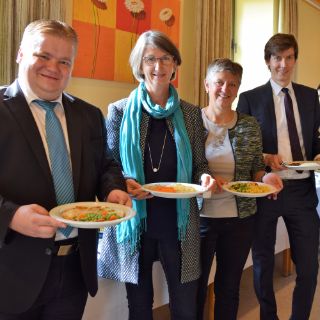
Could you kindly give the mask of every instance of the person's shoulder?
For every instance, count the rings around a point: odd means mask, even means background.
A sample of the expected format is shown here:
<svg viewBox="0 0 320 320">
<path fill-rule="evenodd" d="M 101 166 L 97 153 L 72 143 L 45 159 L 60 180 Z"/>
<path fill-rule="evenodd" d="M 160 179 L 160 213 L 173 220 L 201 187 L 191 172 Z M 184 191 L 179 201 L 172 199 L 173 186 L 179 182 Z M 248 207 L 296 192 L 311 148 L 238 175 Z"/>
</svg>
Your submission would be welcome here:
<svg viewBox="0 0 320 320">
<path fill-rule="evenodd" d="M 120 110 L 124 109 L 126 106 L 128 99 L 128 97 L 124 98 L 123 98 L 119 100 L 112 102 L 109 104 L 108 109 L 110 108 L 114 108 Z"/>
<path fill-rule="evenodd" d="M 6 90 L 8 87 L 8 85 L 2 85 L 4 86 L 0 86 L 0 92 L 2 92 L 6 91 Z"/>
<path fill-rule="evenodd" d="M 267 91 L 265 90 L 271 89 L 271 85 L 269 81 L 268 82 L 264 84 L 251 89 L 243 92 L 239 95 L 254 95 L 259 95 L 265 92 Z"/>
<path fill-rule="evenodd" d="M 241 125 L 245 126 L 247 125 L 251 127 L 254 127 L 259 126 L 258 122 L 256 118 L 250 115 L 239 112 L 238 113 L 238 124 Z"/>
<path fill-rule="evenodd" d="M 296 83 L 293 82 L 292 85 L 294 90 L 298 90 L 306 92 L 309 92 L 315 94 L 313 93 L 317 93 L 317 90 L 316 89 L 302 84 Z"/>
<path fill-rule="evenodd" d="M 0 94 L 1 100 L 4 98 L 10 98 L 16 96 L 19 92 L 19 88 L 17 80 L 12 83 L 8 85 L 1 85 L 0 88 Z"/>
<path fill-rule="evenodd" d="M 184 113 L 200 113 L 201 109 L 199 106 L 193 104 L 182 99 L 180 99 L 180 104 L 181 108 Z"/>
<path fill-rule="evenodd" d="M 9 86 L 0 86 L 0 99 L 2 102 L 5 93 L 8 87 Z"/>
<path fill-rule="evenodd" d="M 128 98 L 124 98 L 110 103 L 107 107 L 107 110 L 108 118 L 116 118 L 122 117 L 122 116 L 127 104 Z"/>
<path fill-rule="evenodd" d="M 180 103 L 181 107 L 188 108 L 197 108 L 199 107 L 195 105 L 182 99 L 180 99 Z"/>
<path fill-rule="evenodd" d="M 75 105 L 79 108 L 82 108 L 90 110 L 100 110 L 98 107 L 84 100 L 65 92 L 64 91 L 62 100 L 63 104 L 67 103 L 70 104 Z"/>
</svg>

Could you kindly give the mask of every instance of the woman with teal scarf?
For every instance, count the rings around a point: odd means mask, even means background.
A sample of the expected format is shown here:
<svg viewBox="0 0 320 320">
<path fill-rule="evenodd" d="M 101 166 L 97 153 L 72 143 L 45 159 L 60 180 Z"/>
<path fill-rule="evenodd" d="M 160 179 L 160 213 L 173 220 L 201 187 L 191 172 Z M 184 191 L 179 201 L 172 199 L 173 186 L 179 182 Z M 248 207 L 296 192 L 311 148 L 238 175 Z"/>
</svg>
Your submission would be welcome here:
<svg viewBox="0 0 320 320">
<path fill-rule="evenodd" d="M 133 199 L 133 205 L 137 215 L 132 219 L 114 228 L 106 228 L 103 236 L 98 268 L 100 276 L 126 282 L 130 320 L 152 320 L 153 293 L 152 278 L 152 266 L 154 261 L 160 260 L 166 276 L 169 292 L 171 319 L 196 320 L 196 305 L 197 283 L 201 270 L 199 261 L 200 251 L 199 224 L 199 214 L 196 199 L 169 199 L 154 197 L 142 190 L 141 186 L 146 183 L 159 182 L 181 182 L 201 184 L 212 189 L 214 181 L 211 177 L 204 151 L 205 138 L 200 109 L 180 99 L 171 81 L 175 78 L 176 71 L 181 62 L 180 52 L 167 36 L 158 31 L 148 31 L 141 35 L 131 53 L 130 62 L 134 75 L 140 84 L 128 97 L 109 105 L 107 122 L 108 146 L 117 160 L 121 163 L 123 171 L 127 179 L 127 188 Z"/>
</svg>

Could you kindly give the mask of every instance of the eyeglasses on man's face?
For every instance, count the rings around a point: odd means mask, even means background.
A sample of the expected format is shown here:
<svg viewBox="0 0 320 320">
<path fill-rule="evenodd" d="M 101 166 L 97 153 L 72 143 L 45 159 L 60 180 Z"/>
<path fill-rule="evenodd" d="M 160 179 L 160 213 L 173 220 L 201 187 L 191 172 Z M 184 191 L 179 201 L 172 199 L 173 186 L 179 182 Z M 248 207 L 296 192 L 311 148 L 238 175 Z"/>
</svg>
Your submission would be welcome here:
<svg viewBox="0 0 320 320">
<path fill-rule="evenodd" d="M 161 64 L 166 65 L 170 65 L 173 63 L 174 59 L 174 57 L 170 55 L 165 55 L 161 57 L 158 58 L 152 55 L 148 56 L 143 57 L 144 62 L 149 66 L 154 66 L 157 62 L 158 60 Z"/>
</svg>

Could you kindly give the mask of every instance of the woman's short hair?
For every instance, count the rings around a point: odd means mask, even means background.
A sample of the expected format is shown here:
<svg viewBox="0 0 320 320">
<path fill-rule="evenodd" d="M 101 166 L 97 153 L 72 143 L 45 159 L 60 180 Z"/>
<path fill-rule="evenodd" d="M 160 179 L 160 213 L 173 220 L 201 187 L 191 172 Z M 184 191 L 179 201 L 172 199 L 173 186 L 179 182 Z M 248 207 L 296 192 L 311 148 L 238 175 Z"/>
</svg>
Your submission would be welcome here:
<svg viewBox="0 0 320 320">
<path fill-rule="evenodd" d="M 239 81 L 239 85 L 241 82 L 243 70 L 242 66 L 238 63 L 234 62 L 231 60 L 227 58 L 220 58 L 212 61 L 209 65 L 207 69 L 206 78 L 207 81 L 210 81 L 212 76 L 216 73 L 220 72 L 227 71 L 231 73 L 237 77 Z"/>
<path fill-rule="evenodd" d="M 56 20 L 46 20 L 37 20 L 32 22 L 25 28 L 21 42 L 20 46 L 23 47 L 28 46 L 36 41 L 37 41 L 37 37 L 41 34 L 47 34 L 63 38 L 72 42 L 74 47 L 74 53 L 76 53 L 78 45 L 78 39 L 77 35 L 75 31 L 71 26 L 64 22 Z"/>
<path fill-rule="evenodd" d="M 142 72 L 143 55 L 147 46 L 149 46 L 160 49 L 164 51 L 173 56 L 175 63 L 179 66 L 182 62 L 179 50 L 177 48 L 171 40 L 163 33 L 159 31 L 150 30 L 145 32 L 141 34 L 136 43 L 130 55 L 129 61 L 134 77 L 140 82 L 144 81 L 144 76 Z M 175 71 L 172 75 L 171 80 L 175 78 Z"/>
<path fill-rule="evenodd" d="M 276 55 L 290 48 L 294 48 L 294 52 L 295 60 L 297 60 L 298 56 L 298 45 L 294 35 L 290 34 L 280 33 L 276 33 L 278 34 L 273 35 L 268 41 L 265 46 L 264 53 L 264 58 L 266 62 L 269 62 L 272 55 Z"/>
</svg>

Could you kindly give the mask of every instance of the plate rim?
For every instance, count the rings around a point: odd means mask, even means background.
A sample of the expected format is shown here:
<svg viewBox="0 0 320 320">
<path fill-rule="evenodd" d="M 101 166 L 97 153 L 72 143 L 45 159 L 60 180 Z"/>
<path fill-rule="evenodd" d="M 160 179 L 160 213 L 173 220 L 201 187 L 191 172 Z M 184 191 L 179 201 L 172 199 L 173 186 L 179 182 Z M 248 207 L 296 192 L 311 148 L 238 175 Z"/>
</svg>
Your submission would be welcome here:
<svg viewBox="0 0 320 320">
<path fill-rule="evenodd" d="M 199 194 L 206 192 L 207 190 L 206 188 L 200 185 L 191 183 L 177 182 L 155 182 L 153 183 L 148 183 L 141 186 L 143 190 L 150 193 L 155 196 L 162 197 L 177 199 L 182 198 L 191 198 Z M 172 184 L 178 184 L 187 185 L 198 188 L 201 188 L 201 190 L 197 190 L 192 192 L 178 192 L 172 193 L 157 191 L 151 190 L 147 188 L 146 187 L 146 186 L 151 185 L 169 185 Z"/>
<path fill-rule="evenodd" d="M 290 161 L 293 162 L 299 162 L 309 164 L 305 166 L 297 165 L 299 166 L 296 166 L 285 163 L 284 166 L 289 169 L 295 170 L 308 171 L 316 170 L 320 169 L 320 162 L 318 161 Z"/>
<path fill-rule="evenodd" d="M 133 208 L 123 205 L 115 203 L 108 202 L 88 201 L 84 201 L 80 202 L 76 202 L 59 205 L 53 208 L 49 211 L 49 215 L 53 218 L 66 224 L 72 226 L 76 228 L 93 229 L 97 229 L 108 226 L 113 226 L 128 220 L 134 217 L 136 213 Z M 130 213 L 123 218 L 110 221 L 103 221 L 99 222 L 95 221 L 91 222 L 80 221 L 76 221 L 65 219 L 58 215 L 56 211 L 66 208 L 74 206 L 88 206 L 107 205 L 111 207 L 119 207 Z"/>
<path fill-rule="evenodd" d="M 277 191 L 277 189 L 273 186 L 269 184 L 263 183 L 265 182 L 251 181 L 247 180 L 245 181 L 231 181 L 223 185 L 222 187 L 225 191 L 238 196 L 252 198 L 260 197 L 264 197 L 269 195 Z M 236 183 L 247 183 L 249 182 L 253 182 L 259 184 L 257 185 L 262 185 L 267 186 L 273 190 L 274 191 L 269 192 L 259 193 L 246 193 L 234 191 L 227 189 L 228 184 L 229 185 L 232 185 Z"/>
</svg>

